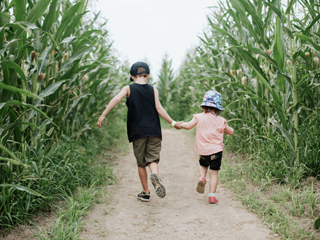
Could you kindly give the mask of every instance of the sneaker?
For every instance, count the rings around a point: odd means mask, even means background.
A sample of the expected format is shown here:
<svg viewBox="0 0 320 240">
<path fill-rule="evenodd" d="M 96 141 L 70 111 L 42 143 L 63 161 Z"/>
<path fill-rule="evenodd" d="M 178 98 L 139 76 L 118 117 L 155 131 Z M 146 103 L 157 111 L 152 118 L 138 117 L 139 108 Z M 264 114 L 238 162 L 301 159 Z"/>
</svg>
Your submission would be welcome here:
<svg viewBox="0 0 320 240">
<path fill-rule="evenodd" d="M 200 178 L 197 185 L 196 191 L 199 193 L 204 193 L 205 189 L 206 179 L 204 177 L 200 177 Z"/>
<path fill-rule="evenodd" d="M 163 198 L 166 196 L 166 190 L 164 186 L 163 186 L 160 178 L 155 174 L 151 174 L 150 177 L 150 179 L 154 187 L 156 193 L 158 197 Z"/>
<path fill-rule="evenodd" d="M 215 196 L 210 196 L 209 199 L 209 204 L 213 204 L 218 202 L 218 201 Z"/>
<path fill-rule="evenodd" d="M 142 192 L 137 195 L 137 199 L 141 200 L 142 201 L 150 201 L 150 192 L 148 193 L 146 193 L 142 191 Z"/>
</svg>

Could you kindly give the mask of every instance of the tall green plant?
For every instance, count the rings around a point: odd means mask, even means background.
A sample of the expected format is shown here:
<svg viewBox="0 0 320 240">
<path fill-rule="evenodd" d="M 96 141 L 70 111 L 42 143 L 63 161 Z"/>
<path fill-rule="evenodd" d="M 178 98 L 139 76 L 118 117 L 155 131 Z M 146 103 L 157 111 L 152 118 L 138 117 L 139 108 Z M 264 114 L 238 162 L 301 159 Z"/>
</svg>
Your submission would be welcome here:
<svg viewBox="0 0 320 240">
<path fill-rule="evenodd" d="M 158 80 L 156 84 L 157 88 L 159 92 L 159 99 L 163 107 L 167 110 L 169 114 L 172 114 L 174 111 L 171 106 L 170 103 L 177 89 L 177 84 L 174 77 L 172 65 L 172 60 L 169 60 L 167 54 L 163 59 L 162 66 L 160 72 L 158 76 Z"/>
<path fill-rule="evenodd" d="M 112 51 L 108 35 L 108 31 L 103 28 L 106 22 L 98 23 L 99 13 L 95 14 L 87 12 L 87 1 L 83 0 L 76 1 L 22 0 L 5 0 L 0 2 L 0 147 L 0 190 L 2 197 L 0 201 L 0 216 L 5 216 L 5 224 L 13 225 L 16 221 L 7 216 L 14 216 L 19 219 L 19 214 L 27 214 L 35 209 L 14 210 L 7 208 L 11 204 L 19 206 L 32 200 L 31 194 L 40 194 L 36 191 L 40 189 L 43 197 L 48 193 L 36 184 L 31 183 L 37 179 L 49 179 L 60 171 L 70 171 L 70 182 L 77 181 L 77 177 L 68 164 L 67 157 L 64 167 L 57 166 L 57 173 L 48 170 L 46 166 L 41 174 L 37 169 L 41 169 L 44 160 L 52 150 L 52 145 L 58 145 L 60 141 L 75 141 L 88 138 L 91 134 L 96 121 L 97 114 L 101 113 L 114 94 L 129 77 L 122 70 L 118 61 Z M 22 198 L 18 200 L 11 195 L 18 192 Z M 112 114 L 109 120 L 112 124 Z"/>
<path fill-rule="evenodd" d="M 307 164 L 305 169 L 308 174 L 310 164 L 307 150 L 303 155 L 301 149 L 310 149 L 312 141 L 316 141 L 313 133 L 320 131 L 315 127 L 319 122 L 319 105 L 314 104 L 319 100 L 319 62 L 318 53 L 320 49 L 317 43 L 319 39 L 318 33 L 319 25 L 318 8 L 308 1 L 288 1 L 286 6 L 281 5 L 281 1 L 275 0 L 271 2 L 260 0 L 251 1 L 247 0 L 229 0 L 224 3 L 220 2 L 220 12 L 214 13 L 208 18 L 209 29 L 204 33 L 197 51 L 190 61 L 186 61 L 178 78 L 200 92 L 213 88 L 221 92 L 226 106 L 225 116 L 235 125 L 237 138 L 241 139 L 241 144 L 233 143 L 241 150 L 251 154 L 262 149 L 261 156 L 268 152 L 270 157 L 275 157 L 274 161 L 284 162 L 283 168 L 292 168 L 291 174 L 302 164 Z M 191 89 L 183 88 L 182 97 L 192 94 Z M 297 7 L 305 10 L 304 15 L 294 13 Z M 283 171 L 282 179 L 286 178 L 287 171 Z M 193 74 L 187 77 L 184 69 Z M 183 101 L 171 104 L 178 107 Z M 190 81 L 192 75 L 194 82 Z M 316 170 L 320 172 L 320 166 Z"/>
</svg>

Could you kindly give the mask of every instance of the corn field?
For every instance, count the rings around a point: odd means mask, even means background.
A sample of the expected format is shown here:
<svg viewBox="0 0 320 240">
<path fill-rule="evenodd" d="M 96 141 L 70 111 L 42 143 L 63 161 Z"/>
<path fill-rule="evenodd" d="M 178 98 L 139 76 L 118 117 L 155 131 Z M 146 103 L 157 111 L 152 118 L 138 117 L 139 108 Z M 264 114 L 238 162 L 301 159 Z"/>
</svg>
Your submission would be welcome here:
<svg viewBox="0 0 320 240">
<path fill-rule="evenodd" d="M 247 154 L 248 158 L 252 160 L 253 171 L 257 174 L 274 178 L 280 182 L 297 181 L 304 176 L 318 176 L 320 172 L 320 132 L 319 128 L 320 106 L 320 88 L 319 83 L 320 71 L 319 66 L 320 34 L 320 6 L 318 2 L 312 0 L 290 1 L 285 2 L 278 0 L 269 1 L 261 0 L 228 0 L 219 3 L 219 10 L 213 10 L 208 19 L 209 25 L 204 31 L 201 40 L 201 44 L 193 51 L 188 54 L 175 79 L 167 80 L 167 84 L 175 85 L 174 93 L 170 95 L 170 104 L 175 111 L 168 112 L 175 118 L 188 121 L 192 118 L 192 114 L 200 111 L 199 106 L 206 91 L 214 88 L 223 95 L 223 102 L 226 109 L 223 113 L 229 124 L 235 128 L 235 137 L 226 139 L 229 149 Z M 171 70 L 163 64 L 166 69 L 162 74 Z M 164 84 L 158 84 L 159 88 L 163 88 Z"/>
<path fill-rule="evenodd" d="M 63 192 L 71 192 L 81 185 L 91 185 L 93 176 L 113 177 L 107 171 L 99 172 L 92 167 L 90 158 L 97 147 L 92 137 L 95 133 L 93 126 L 106 105 L 118 90 L 128 83 L 129 69 L 126 64 L 120 64 L 112 50 L 112 43 L 99 15 L 88 11 L 88 1 L 52 0 L 0 0 L 0 227 L 10 227 L 22 222 L 39 209 L 46 209 Z M 202 43 L 188 54 L 177 75 L 173 73 L 171 60 L 166 56 L 163 60 L 162 68 L 156 83 L 162 105 L 175 120 L 189 121 L 193 114 L 200 111 L 199 106 L 206 91 L 214 88 L 223 95 L 224 116 L 235 130 L 235 135 L 226 139 L 226 144 L 230 150 L 246 155 L 250 162 L 249 174 L 275 179 L 279 182 L 299 182 L 300 178 L 320 175 L 320 80 L 320 23 L 320 4 L 312 0 L 227 0 L 219 3 L 219 10 L 213 10 L 208 17 L 209 24 L 200 38 Z M 113 119 L 113 113 L 125 117 L 122 105 L 108 115 L 109 126 L 118 122 Z M 107 138 L 110 143 L 117 134 L 116 128 L 110 128 Z"/>
<path fill-rule="evenodd" d="M 28 0 L 0 0 L 0 168 L 0 227 L 8 227 L 20 222 L 31 213 L 44 208 L 54 200 L 59 191 L 72 191 L 79 183 L 89 184 L 90 175 L 95 175 L 90 169 L 90 160 L 83 156 L 84 152 L 90 153 L 95 148 L 94 144 L 80 148 L 75 142 L 89 138 L 97 117 L 104 110 L 106 103 L 111 99 L 114 90 L 118 90 L 128 78 L 128 69 L 119 66 L 118 62 L 111 50 L 112 42 L 109 41 L 108 32 L 103 28 L 106 23 L 97 21 L 99 14 L 94 14 L 87 11 L 88 1 Z M 112 113 L 109 117 L 112 124 Z"/>
</svg>

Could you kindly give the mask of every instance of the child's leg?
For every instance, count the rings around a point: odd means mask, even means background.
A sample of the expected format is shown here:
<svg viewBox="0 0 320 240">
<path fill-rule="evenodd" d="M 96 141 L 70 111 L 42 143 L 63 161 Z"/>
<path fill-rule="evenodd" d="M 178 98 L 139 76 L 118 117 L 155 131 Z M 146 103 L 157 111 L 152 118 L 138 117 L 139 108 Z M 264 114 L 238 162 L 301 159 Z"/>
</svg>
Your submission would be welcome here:
<svg viewBox="0 0 320 240">
<path fill-rule="evenodd" d="M 210 180 L 209 187 L 210 193 L 216 193 L 217 186 L 218 182 L 218 170 L 210 170 L 212 169 L 209 170 Z"/>
<path fill-rule="evenodd" d="M 199 193 L 204 193 L 205 191 L 205 187 L 206 181 L 205 177 L 206 177 L 208 167 L 202 166 L 200 164 L 199 170 L 200 174 L 200 178 L 197 185 L 196 190 Z"/>
<path fill-rule="evenodd" d="M 200 176 L 205 178 L 207 174 L 207 171 L 208 167 L 202 166 L 200 164 L 199 170 Z"/>
<path fill-rule="evenodd" d="M 148 188 L 148 177 L 147 172 L 145 167 L 138 167 L 138 171 L 140 180 L 143 188 L 143 192 L 148 193 L 150 192 Z"/>
</svg>

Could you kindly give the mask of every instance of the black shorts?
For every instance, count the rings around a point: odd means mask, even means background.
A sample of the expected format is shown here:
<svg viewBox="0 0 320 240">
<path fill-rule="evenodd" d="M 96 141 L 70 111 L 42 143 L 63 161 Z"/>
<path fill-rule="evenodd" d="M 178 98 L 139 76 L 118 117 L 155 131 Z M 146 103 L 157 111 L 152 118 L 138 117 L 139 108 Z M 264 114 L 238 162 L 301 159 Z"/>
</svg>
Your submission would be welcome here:
<svg viewBox="0 0 320 240">
<path fill-rule="evenodd" d="M 207 156 L 200 156 L 199 160 L 199 164 L 202 166 L 206 167 L 210 166 L 210 170 L 220 170 L 222 156 L 222 152 L 220 152 Z"/>
</svg>

